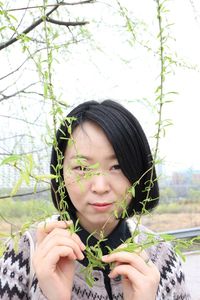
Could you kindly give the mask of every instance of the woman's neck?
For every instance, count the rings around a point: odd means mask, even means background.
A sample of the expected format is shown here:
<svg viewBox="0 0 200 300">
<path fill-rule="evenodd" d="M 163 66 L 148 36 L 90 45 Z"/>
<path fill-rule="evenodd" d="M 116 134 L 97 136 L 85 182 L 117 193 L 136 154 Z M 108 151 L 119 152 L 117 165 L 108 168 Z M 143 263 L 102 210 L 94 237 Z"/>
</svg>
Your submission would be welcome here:
<svg viewBox="0 0 200 300">
<path fill-rule="evenodd" d="M 89 233 L 93 235 L 96 239 L 100 240 L 103 239 L 112 233 L 113 230 L 115 229 L 119 222 L 119 220 L 115 219 L 114 220 L 112 216 L 112 221 L 108 217 L 108 220 L 103 224 L 98 224 L 98 226 L 95 226 L 95 224 L 92 224 L 83 218 L 79 217 L 78 213 L 77 215 L 77 219 L 79 219 L 79 222 L 82 227 Z"/>
</svg>

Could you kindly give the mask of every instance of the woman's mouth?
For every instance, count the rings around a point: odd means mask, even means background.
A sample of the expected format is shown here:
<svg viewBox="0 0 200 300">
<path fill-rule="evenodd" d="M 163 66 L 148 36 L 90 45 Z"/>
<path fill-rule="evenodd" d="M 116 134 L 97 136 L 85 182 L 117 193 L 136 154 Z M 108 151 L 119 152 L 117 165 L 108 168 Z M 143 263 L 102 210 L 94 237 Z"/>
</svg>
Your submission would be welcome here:
<svg viewBox="0 0 200 300">
<path fill-rule="evenodd" d="M 109 210 L 112 205 L 112 203 L 95 203 L 91 204 L 91 205 L 96 211 L 103 212 L 107 210 Z"/>
</svg>

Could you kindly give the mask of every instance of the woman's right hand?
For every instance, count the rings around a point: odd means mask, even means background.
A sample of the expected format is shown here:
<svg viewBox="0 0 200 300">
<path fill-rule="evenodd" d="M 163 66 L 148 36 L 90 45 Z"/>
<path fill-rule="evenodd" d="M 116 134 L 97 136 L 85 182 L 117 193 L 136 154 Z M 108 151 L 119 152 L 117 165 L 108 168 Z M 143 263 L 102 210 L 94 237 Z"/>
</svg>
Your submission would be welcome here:
<svg viewBox="0 0 200 300">
<path fill-rule="evenodd" d="M 36 250 L 33 256 L 33 264 L 40 287 L 45 297 L 49 300 L 67 300 L 71 299 L 71 294 L 72 288 L 75 269 L 75 260 L 81 260 L 84 258 L 83 251 L 85 250 L 85 246 L 76 233 L 72 234 L 68 229 L 72 221 L 55 221 L 57 222 L 46 223 L 38 227 L 37 232 L 37 239 Z"/>
</svg>

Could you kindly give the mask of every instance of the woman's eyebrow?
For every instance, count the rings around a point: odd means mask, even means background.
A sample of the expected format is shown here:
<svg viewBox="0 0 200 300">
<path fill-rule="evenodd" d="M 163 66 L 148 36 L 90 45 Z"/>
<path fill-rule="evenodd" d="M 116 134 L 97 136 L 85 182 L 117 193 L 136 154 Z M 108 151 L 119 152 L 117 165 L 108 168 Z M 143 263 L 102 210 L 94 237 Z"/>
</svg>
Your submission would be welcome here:
<svg viewBox="0 0 200 300">
<path fill-rule="evenodd" d="M 85 155 L 77 154 L 75 155 L 70 156 L 70 159 L 79 160 L 84 160 L 82 161 L 86 160 L 89 161 L 93 159 L 93 157 Z M 116 159 L 116 157 L 115 153 L 112 153 L 105 157 L 106 160 L 112 160 Z"/>
<path fill-rule="evenodd" d="M 88 160 L 91 158 L 89 156 L 81 155 L 78 154 L 77 156 L 77 154 L 75 155 L 70 156 L 70 159 L 81 160 Z"/>
</svg>

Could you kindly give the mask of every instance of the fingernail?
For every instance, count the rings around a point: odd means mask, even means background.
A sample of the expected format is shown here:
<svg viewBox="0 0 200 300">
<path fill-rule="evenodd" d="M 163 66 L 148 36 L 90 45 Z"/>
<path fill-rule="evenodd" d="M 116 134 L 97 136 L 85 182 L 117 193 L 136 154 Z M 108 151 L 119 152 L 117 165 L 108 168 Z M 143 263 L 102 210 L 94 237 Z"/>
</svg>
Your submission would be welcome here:
<svg viewBox="0 0 200 300">
<path fill-rule="evenodd" d="M 102 256 L 102 258 L 103 262 L 105 260 L 107 260 L 108 256 L 109 255 L 106 255 Z"/>
<path fill-rule="evenodd" d="M 84 259 L 84 256 L 82 252 L 79 256 L 79 259 L 82 260 Z"/>
<path fill-rule="evenodd" d="M 65 224 L 69 225 L 73 224 L 72 220 L 67 220 L 69 221 L 64 221 Z"/>
<path fill-rule="evenodd" d="M 81 249 L 83 252 L 86 248 L 86 247 L 82 242 L 81 244 Z"/>
</svg>

